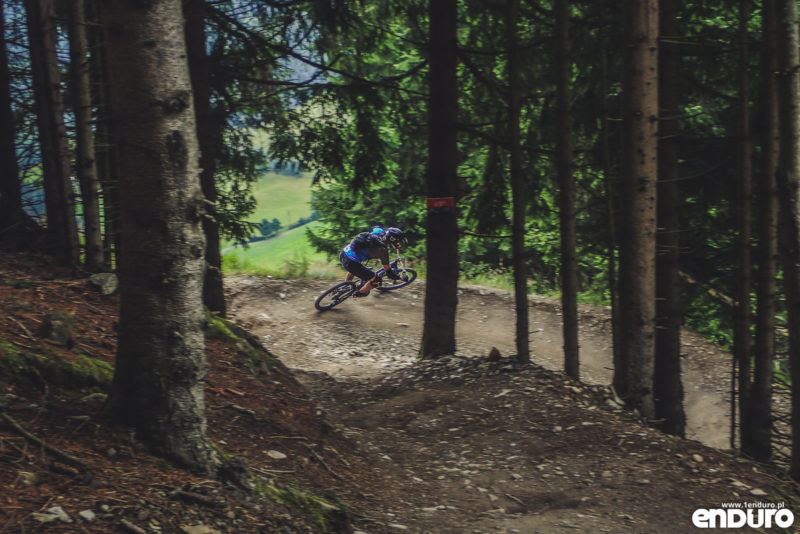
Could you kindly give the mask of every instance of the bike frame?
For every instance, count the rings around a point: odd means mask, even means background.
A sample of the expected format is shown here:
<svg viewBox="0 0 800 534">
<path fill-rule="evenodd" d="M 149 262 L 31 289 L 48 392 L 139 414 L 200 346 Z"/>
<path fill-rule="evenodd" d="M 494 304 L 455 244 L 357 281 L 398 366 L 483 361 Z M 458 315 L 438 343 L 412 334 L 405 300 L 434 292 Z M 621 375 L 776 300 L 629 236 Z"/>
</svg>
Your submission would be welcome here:
<svg viewBox="0 0 800 534">
<path fill-rule="evenodd" d="M 367 280 L 363 280 L 359 279 L 358 281 L 353 280 L 339 283 L 322 294 L 315 302 L 315 307 L 321 311 L 326 311 L 331 309 L 350 297 L 367 283 Z M 414 281 L 418 274 L 412 269 L 400 267 L 402 274 L 400 280 L 386 285 L 389 287 L 383 287 L 383 279 L 386 274 L 384 267 L 374 271 L 372 268 L 366 267 L 375 274 L 373 286 L 382 292 L 392 291 L 404 287 Z M 398 252 L 397 257 L 388 264 L 393 269 L 397 269 L 402 259 Z M 333 294 L 333 302 L 322 304 L 325 298 Z"/>
</svg>

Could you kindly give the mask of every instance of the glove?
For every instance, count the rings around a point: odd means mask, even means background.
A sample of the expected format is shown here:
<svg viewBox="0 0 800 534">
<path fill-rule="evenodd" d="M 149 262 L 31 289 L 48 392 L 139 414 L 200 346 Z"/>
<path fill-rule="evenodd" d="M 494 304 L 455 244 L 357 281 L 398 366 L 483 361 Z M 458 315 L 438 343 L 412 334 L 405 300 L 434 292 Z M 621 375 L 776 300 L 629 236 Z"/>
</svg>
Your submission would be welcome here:
<svg viewBox="0 0 800 534">
<path fill-rule="evenodd" d="M 386 276 L 391 279 L 391 280 L 396 281 L 400 279 L 400 275 L 394 270 L 390 270 L 386 272 Z"/>
</svg>

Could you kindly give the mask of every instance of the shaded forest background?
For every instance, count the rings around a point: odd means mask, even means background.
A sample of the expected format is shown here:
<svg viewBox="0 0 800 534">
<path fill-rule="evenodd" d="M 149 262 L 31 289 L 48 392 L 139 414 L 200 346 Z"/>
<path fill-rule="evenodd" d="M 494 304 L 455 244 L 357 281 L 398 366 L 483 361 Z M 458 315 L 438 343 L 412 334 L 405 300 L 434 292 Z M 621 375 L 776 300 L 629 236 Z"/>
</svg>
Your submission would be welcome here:
<svg viewBox="0 0 800 534">
<path fill-rule="evenodd" d="M 561 293 L 564 311 L 565 371 L 576 378 L 580 373 L 575 310 L 578 299 L 607 304 L 615 311 L 615 389 L 629 405 L 666 432 L 683 434 L 679 328 L 686 323 L 734 352 L 732 372 L 738 375 L 731 442 L 747 455 L 767 462 L 780 449 L 799 449 L 797 433 L 776 445 L 771 402 L 774 390 L 800 387 L 800 327 L 800 236 L 797 3 L 783 0 L 725 2 L 433 1 L 161 1 L 145 7 L 134 2 L 2 0 L 4 46 L 0 64 L 0 161 L 0 231 L 6 246 L 45 249 L 65 265 L 93 271 L 117 270 L 122 279 L 121 351 L 135 357 L 148 327 L 154 340 L 174 334 L 133 320 L 155 302 L 154 315 L 179 302 L 181 351 L 166 341 L 148 349 L 167 363 L 198 349 L 202 307 L 225 316 L 220 240 L 246 241 L 258 228 L 244 221 L 255 205 L 249 186 L 271 165 L 297 164 L 316 177 L 313 204 L 322 225 L 308 235 L 317 248 L 334 256 L 348 237 L 377 223 L 401 226 L 412 240 L 408 255 L 424 265 L 428 290 L 421 355 L 429 359 L 453 352 L 457 280 L 488 272 L 510 273 L 517 298 L 517 358 L 529 360 L 526 293 Z M 185 458 L 170 440 L 161 447 L 190 465 L 207 464 L 213 452 Z M 128 360 L 121 352 L 114 388 L 145 371 L 119 365 Z M 136 238 L 166 229 L 176 233 L 149 245 Z M 202 360 L 189 365 L 195 380 L 202 380 Z M 265 132 L 270 138 L 267 152 L 255 140 Z M 153 302 L 134 301 L 142 291 L 143 283 Z M 800 461 L 793 453 L 790 468 L 796 479 Z M 152 42 L 153 56 L 135 42 Z M 202 421 L 202 405 L 188 420 Z M 151 271 L 160 283 L 141 282 Z M 164 428 L 142 432 L 155 438 Z M 170 398 L 175 388 L 153 396 Z"/>
</svg>

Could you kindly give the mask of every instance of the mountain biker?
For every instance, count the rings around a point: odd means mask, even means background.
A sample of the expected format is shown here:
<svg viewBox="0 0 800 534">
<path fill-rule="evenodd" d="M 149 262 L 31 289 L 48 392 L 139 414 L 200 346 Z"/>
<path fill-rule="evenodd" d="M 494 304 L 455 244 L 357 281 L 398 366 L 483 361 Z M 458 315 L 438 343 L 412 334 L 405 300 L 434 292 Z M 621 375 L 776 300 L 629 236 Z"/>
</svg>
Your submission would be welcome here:
<svg viewBox="0 0 800 534">
<path fill-rule="evenodd" d="M 395 227 L 384 228 L 380 226 L 375 226 L 368 232 L 362 232 L 355 236 L 342 250 L 339 257 L 343 266 L 348 272 L 345 280 L 350 281 L 356 276 L 366 281 L 360 291 L 355 293 L 354 297 L 366 297 L 374 287 L 375 273 L 361 263 L 369 259 L 380 259 L 387 276 L 393 280 L 398 280 L 399 276 L 389 265 L 388 246 L 394 247 L 399 253 L 399 249 L 407 244 L 407 240 L 401 230 Z"/>
</svg>

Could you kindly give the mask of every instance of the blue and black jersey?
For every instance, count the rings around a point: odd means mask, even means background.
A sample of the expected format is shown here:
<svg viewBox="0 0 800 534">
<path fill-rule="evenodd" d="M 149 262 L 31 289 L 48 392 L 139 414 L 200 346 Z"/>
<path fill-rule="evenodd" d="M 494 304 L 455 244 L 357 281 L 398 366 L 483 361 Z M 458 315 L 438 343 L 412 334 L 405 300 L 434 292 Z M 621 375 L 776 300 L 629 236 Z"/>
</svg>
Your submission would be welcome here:
<svg viewBox="0 0 800 534">
<path fill-rule="evenodd" d="M 363 262 L 369 259 L 379 259 L 383 265 L 389 264 L 389 257 L 388 250 L 383 239 L 383 229 L 375 227 L 371 232 L 361 232 L 350 241 L 342 250 L 342 254 L 351 260 L 359 262 Z"/>
</svg>

